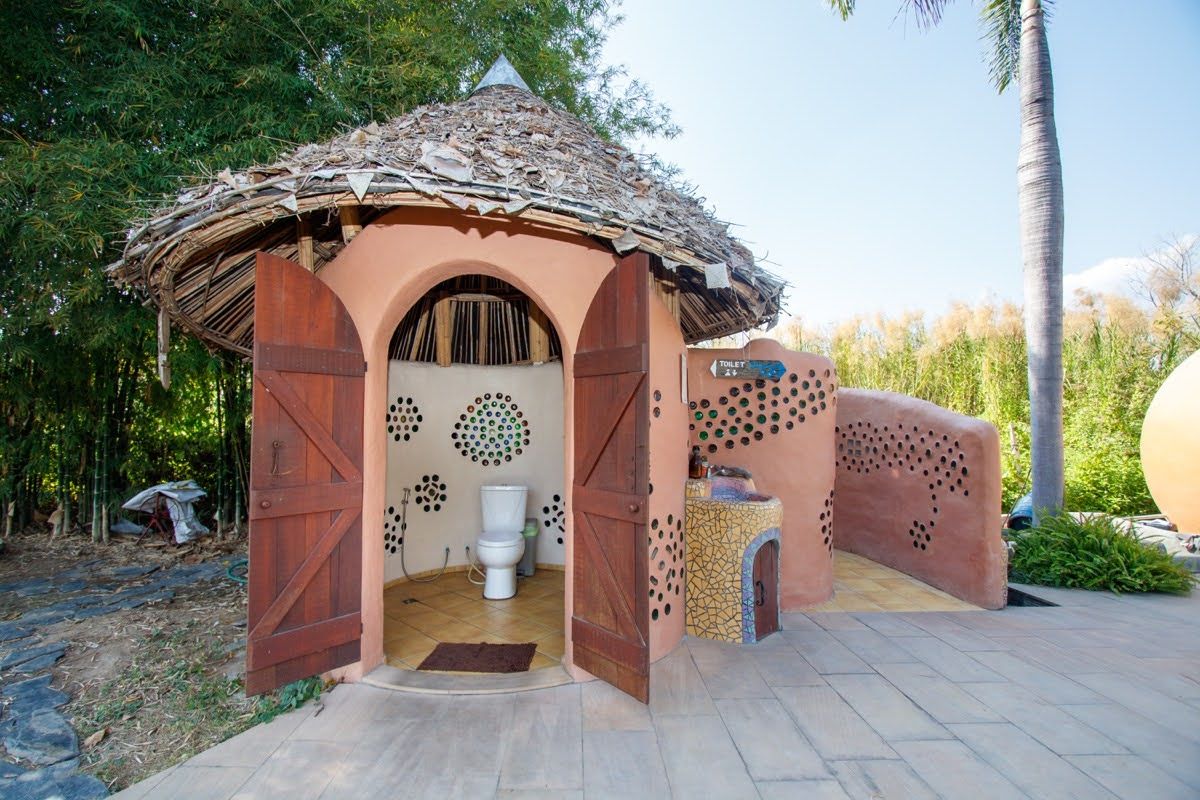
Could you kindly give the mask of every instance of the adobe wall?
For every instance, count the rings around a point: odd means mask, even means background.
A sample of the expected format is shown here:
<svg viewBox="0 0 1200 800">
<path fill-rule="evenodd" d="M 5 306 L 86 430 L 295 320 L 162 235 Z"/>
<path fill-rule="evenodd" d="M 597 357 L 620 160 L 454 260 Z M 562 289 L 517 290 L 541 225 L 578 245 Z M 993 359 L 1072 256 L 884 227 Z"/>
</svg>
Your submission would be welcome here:
<svg viewBox="0 0 1200 800">
<path fill-rule="evenodd" d="M 573 430 L 573 353 L 586 312 L 600 283 L 616 263 L 614 254 L 584 236 L 520 221 L 467 216 L 456 211 L 406 208 L 392 211 L 366 227 L 318 276 L 341 298 L 359 330 L 368 364 L 365 387 L 362 612 L 363 623 L 362 660 L 339 673 L 348 680 L 356 680 L 382 662 L 382 589 L 384 581 L 384 516 L 387 470 L 388 345 L 394 330 L 412 304 L 439 282 L 463 273 L 485 274 L 507 281 L 530 297 L 545 311 L 556 328 L 563 350 L 563 424 L 566 431 Z M 563 484 L 570 487 L 573 479 L 573 440 L 564 436 Z M 570 625 L 563 621 L 567 639 L 564 663 L 578 678 L 586 675 L 570 666 Z M 564 554 L 567 564 L 572 562 L 571 522 L 568 515 Z M 573 584 L 571 570 L 566 571 L 566 614 L 570 614 Z"/>
<path fill-rule="evenodd" d="M 687 348 L 676 320 L 656 294 L 651 291 L 649 304 L 650 338 L 649 398 L 650 404 L 649 493 L 648 534 L 650 590 L 650 660 L 658 660 L 677 646 L 684 635 L 684 556 L 683 547 L 684 498 L 689 454 L 687 408 L 684 398 L 687 377 L 684 364 Z"/>
<path fill-rule="evenodd" d="M 750 471 L 758 491 L 779 497 L 783 505 L 783 523 L 780 546 L 781 604 L 784 611 L 822 603 L 832 595 L 832 526 L 834 478 L 834 431 L 839 399 L 834 363 L 821 356 L 791 351 L 772 339 L 755 339 L 742 349 L 691 348 L 688 352 L 690 444 L 700 445 L 710 463 L 742 467 Z M 709 370 L 715 359 L 780 360 L 788 369 L 782 381 L 750 381 L 715 378 Z"/>
<path fill-rule="evenodd" d="M 1001 502 L 999 440 L 995 427 L 981 420 L 957 414 L 928 402 L 892 392 L 842 389 L 837 408 L 836 476 L 834 502 L 834 534 L 837 547 L 863 556 L 913 576 L 952 595 L 987 609 L 1004 607 L 1007 593 L 1007 561 L 999 519 Z"/>
</svg>

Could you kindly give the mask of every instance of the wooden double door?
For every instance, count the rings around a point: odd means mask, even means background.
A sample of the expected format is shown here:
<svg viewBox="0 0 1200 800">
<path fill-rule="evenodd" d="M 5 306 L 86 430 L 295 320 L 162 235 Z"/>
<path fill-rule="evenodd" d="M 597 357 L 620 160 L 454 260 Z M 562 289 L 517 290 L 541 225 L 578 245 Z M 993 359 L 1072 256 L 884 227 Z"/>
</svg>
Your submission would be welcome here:
<svg viewBox="0 0 1200 800">
<path fill-rule="evenodd" d="M 358 661 L 361 654 L 363 423 L 366 362 L 354 324 L 343 304 L 324 283 L 296 263 L 260 252 L 256 265 L 253 419 L 250 473 L 250 567 L 246 690 L 250 694 L 266 692 L 288 682 Z M 582 327 L 574 359 L 573 610 L 571 629 L 573 663 L 639 699 L 648 702 L 648 464 L 649 258 L 640 253 L 622 258 L 599 287 Z"/>
</svg>

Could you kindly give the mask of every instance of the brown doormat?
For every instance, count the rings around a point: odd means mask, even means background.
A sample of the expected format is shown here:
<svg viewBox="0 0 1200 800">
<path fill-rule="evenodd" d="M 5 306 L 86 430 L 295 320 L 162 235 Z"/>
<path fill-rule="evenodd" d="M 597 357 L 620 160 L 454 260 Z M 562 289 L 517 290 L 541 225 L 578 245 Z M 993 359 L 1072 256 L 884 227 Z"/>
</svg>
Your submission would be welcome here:
<svg viewBox="0 0 1200 800">
<path fill-rule="evenodd" d="M 431 653 L 423 660 L 418 669 L 423 670 L 504 673 L 528 671 L 536 650 L 536 643 L 511 644 L 468 643 L 439 643 Z"/>
</svg>

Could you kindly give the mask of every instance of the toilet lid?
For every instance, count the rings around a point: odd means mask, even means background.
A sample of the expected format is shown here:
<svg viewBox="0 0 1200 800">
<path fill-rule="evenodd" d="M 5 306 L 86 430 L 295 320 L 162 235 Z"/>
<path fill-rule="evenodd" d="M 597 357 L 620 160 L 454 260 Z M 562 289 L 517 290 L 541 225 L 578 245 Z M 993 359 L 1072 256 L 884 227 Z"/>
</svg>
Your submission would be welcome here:
<svg viewBox="0 0 1200 800">
<path fill-rule="evenodd" d="M 484 531 L 479 535 L 478 542 L 479 546 L 511 546 L 523 538 L 522 532 L 494 532 Z"/>
</svg>

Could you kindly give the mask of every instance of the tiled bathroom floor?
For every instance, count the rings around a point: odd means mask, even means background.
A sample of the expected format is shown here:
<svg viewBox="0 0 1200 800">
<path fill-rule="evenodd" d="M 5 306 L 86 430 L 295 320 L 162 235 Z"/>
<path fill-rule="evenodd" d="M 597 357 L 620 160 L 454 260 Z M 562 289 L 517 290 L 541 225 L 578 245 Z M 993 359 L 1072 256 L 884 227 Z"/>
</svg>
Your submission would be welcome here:
<svg viewBox="0 0 1200 800">
<path fill-rule="evenodd" d="M 465 573 L 448 573 L 432 583 L 407 582 L 394 585 L 384 591 L 384 647 L 387 663 L 395 667 L 415 669 L 439 642 L 537 643 L 537 650 L 529 669 L 559 666 L 564 650 L 564 572 L 539 568 L 532 577 L 519 579 L 517 596 L 501 601 L 483 600 L 481 587 L 470 584 Z"/>
<path fill-rule="evenodd" d="M 977 606 L 963 601 L 905 574 L 855 554 L 834 550 L 834 598 L 807 611 L 837 611 L 852 612 L 885 611 L 907 612 L 914 611 L 953 611 L 980 610 Z"/>
</svg>

